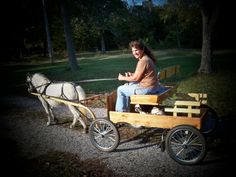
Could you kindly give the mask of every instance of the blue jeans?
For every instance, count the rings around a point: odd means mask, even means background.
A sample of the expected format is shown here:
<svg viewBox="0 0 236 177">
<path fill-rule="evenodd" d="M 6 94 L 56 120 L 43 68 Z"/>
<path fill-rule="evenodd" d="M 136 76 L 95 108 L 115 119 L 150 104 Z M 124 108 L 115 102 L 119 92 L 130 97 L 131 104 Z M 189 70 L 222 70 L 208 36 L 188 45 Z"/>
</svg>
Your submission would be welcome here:
<svg viewBox="0 0 236 177">
<path fill-rule="evenodd" d="M 130 84 L 125 84 L 118 87 L 117 89 L 117 93 L 116 108 L 115 108 L 117 112 L 128 112 L 130 107 L 130 97 L 131 95 L 140 94 L 153 94 L 157 92 L 158 91 L 158 87 L 153 89 L 151 88 L 145 88 L 139 87 L 138 83 L 128 83 Z"/>
</svg>

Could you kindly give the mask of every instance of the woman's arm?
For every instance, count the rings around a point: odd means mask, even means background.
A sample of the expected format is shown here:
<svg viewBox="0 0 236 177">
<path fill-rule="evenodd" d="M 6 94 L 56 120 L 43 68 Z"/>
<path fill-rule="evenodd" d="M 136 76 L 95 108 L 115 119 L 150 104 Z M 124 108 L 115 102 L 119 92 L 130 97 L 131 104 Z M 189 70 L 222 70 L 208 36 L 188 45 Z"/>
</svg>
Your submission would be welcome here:
<svg viewBox="0 0 236 177">
<path fill-rule="evenodd" d="M 128 75 L 123 75 L 120 73 L 119 72 L 118 79 L 118 80 L 123 81 L 133 82 L 137 82 L 141 80 L 141 78 L 142 74 L 140 73 L 135 73 L 137 72 L 134 73 L 130 75 L 126 74 Z"/>
<path fill-rule="evenodd" d="M 136 69 L 134 73 L 128 72 L 124 74 L 126 75 L 123 75 L 119 73 L 118 78 L 118 80 L 132 82 L 139 82 L 142 78 L 145 73 L 145 69 L 147 64 L 147 61 L 145 60 L 139 60 L 137 64 Z"/>
</svg>

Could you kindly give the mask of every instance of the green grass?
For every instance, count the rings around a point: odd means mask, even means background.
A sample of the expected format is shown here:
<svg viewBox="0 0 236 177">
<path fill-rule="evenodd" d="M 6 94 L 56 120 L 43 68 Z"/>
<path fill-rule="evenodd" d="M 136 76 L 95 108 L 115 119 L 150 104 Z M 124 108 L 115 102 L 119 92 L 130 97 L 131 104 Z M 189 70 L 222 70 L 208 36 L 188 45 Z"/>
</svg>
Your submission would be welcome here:
<svg viewBox="0 0 236 177">
<path fill-rule="evenodd" d="M 42 59 L 42 62 L 33 58 L 31 60 L 23 61 L 18 63 L 10 64 L 3 63 L 0 67 L 3 80 L 2 85 L 6 85 L 3 90 L 7 91 L 9 94 L 20 93 L 18 94 L 26 93 L 25 78 L 26 80 L 26 73 L 30 72 L 31 73 L 40 72 L 46 75 L 49 79 L 57 81 L 71 81 L 81 85 L 84 89 L 86 93 L 93 94 L 109 92 L 117 88 L 117 86 L 124 83 L 117 80 L 101 81 L 84 83 L 80 83 L 81 80 L 108 78 L 117 78 L 118 73 L 123 73 L 126 71 L 134 71 L 136 64 L 135 60 L 130 53 L 124 52 L 112 52 L 104 55 L 89 53 L 78 55 L 78 60 L 79 70 L 74 72 L 70 71 L 67 60 L 63 59 L 57 60 L 55 64 L 50 64 L 49 60 Z M 200 51 L 190 50 L 162 50 L 154 52 L 158 59 L 157 68 L 159 70 L 176 64 L 180 65 L 180 73 L 176 78 L 167 81 L 175 82 L 178 86 L 177 92 L 183 93 L 192 92 L 204 92 L 208 93 L 209 101 L 208 99 L 208 104 L 217 110 L 217 112 L 221 115 L 228 113 L 235 113 L 234 109 L 235 107 L 235 75 L 234 62 L 236 56 L 235 52 L 225 51 L 215 52 L 214 56 L 213 65 L 216 72 L 209 75 L 197 75 L 197 70 L 200 64 L 201 55 Z"/>
<path fill-rule="evenodd" d="M 26 73 L 30 72 L 31 73 L 39 72 L 43 73 L 52 80 L 65 81 L 70 81 L 78 83 L 82 80 L 92 79 L 107 78 L 117 78 L 118 73 L 123 73 L 127 71 L 134 71 L 136 64 L 135 60 L 131 54 L 123 53 L 113 53 L 115 52 L 103 55 L 99 54 L 90 55 L 86 54 L 84 56 L 80 53 L 78 60 L 79 70 L 74 72 L 70 71 L 67 60 L 60 60 L 52 65 L 48 61 L 47 64 L 43 58 L 41 65 L 39 60 L 37 60 L 37 65 L 34 58 L 32 58 L 33 63 L 27 60 L 27 62 L 21 61 L 21 63 L 17 63 L 9 65 L 2 65 L 0 72 L 8 78 L 4 81 L 12 88 L 19 88 L 24 84 L 25 80 Z M 189 51 L 165 50 L 167 51 L 155 51 L 155 53 L 158 57 L 158 70 L 172 65 L 179 64 L 181 65 L 181 77 L 184 78 L 192 74 L 196 69 L 200 59 L 200 55 L 193 52 Z M 106 81 L 96 82 L 83 84 L 86 91 L 93 93 L 110 91 L 116 88 L 116 87 L 122 83 L 116 80 L 108 82 Z"/>
</svg>

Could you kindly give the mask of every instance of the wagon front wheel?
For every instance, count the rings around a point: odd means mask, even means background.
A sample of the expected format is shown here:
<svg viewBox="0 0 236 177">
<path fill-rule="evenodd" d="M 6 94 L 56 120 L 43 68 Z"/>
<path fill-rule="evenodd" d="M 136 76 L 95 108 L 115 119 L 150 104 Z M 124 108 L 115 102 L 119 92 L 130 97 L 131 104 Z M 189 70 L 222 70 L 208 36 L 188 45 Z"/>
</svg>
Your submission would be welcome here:
<svg viewBox="0 0 236 177">
<path fill-rule="evenodd" d="M 186 165 L 190 165 L 195 164 L 201 161 L 205 157 L 206 153 L 206 142 L 204 137 L 201 132 L 200 132 L 194 127 L 193 127 L 186 125 L 181 125 L 174 128 L 169 131 L 166 137 L 166 148 L 169 155 L 172 159 L 181 164 Z"/>
<path fill-rule="evenodd" d="M 119 143 L 119 134 L 117 129 L 114 124 L 110 121 L 106 119 L 95 119 L 91 124 L 89 128 L 89 134 L 91 143 L 97 148 L 102 151 L 110 152 L 117 148 L 117 147 Z"/>
</svg>

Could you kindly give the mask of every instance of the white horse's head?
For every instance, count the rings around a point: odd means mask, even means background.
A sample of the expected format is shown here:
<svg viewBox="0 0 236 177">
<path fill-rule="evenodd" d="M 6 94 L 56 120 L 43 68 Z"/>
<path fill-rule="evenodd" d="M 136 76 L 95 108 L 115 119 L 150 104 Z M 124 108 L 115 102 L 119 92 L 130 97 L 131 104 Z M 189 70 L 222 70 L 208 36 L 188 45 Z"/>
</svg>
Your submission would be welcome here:
<svg viewBox="0 0 236 177">
<path fill-rule="evenodd" d="M 50 83 L 51 81 L 42 74 L 40 73 L 36 73 L 32 74 L 28 73 L 26 77 L 26 83 L 28 87 L 28 91 L 30 92 L 39 90 L 40 88 L 41 87 L 42 87 Z"/>
</svg>

